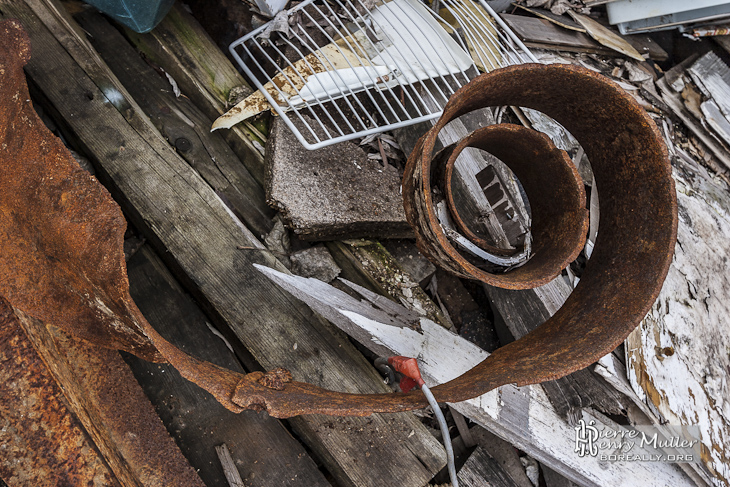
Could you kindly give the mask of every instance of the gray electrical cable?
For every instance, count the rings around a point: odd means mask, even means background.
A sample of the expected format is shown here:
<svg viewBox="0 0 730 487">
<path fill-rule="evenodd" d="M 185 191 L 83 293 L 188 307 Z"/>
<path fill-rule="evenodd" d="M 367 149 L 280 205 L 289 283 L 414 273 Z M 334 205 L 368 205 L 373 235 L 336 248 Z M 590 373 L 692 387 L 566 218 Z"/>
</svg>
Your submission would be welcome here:
<svg viewBox="0 0 730 487">
<path fill-rule="evenodd" d="M 422 384 L 421 389 L 432 408 L 435 414 L 442 432 L 443 440 L 447 455 L 447 466 L 452 485 L 452 487 L 458 487 L 458 481 L 456 473 L 453 449 L 448 429 L 445 418 L 435 398 L 428 387 L 424 384 Z"/>
</svg>

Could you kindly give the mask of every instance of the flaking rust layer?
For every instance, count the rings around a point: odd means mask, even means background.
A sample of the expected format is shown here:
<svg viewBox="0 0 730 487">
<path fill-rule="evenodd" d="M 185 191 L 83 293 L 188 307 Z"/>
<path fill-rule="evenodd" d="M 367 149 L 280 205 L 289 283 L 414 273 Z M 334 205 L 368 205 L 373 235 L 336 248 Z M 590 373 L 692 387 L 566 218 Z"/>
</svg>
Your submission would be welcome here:
<svg viewBox="0 0 730 487">
<path fill-rule="evenodd" d="M 125 262 L 107 249 L 122 248 L 126 223 L 120 210 L 104 187 L 80 167 L 59 139 L 49 132 L 33 109 L 22 68 L 30 58 L 30 42 L 19 22 L 10 20 L 0 24 L 0 175 L 0 293 L 16 307 L 46 323 L 56 325 L 94 343 L 129 351 L 144 358 L 160 361 L 161 357 L 129 310 L 134 305 L 129 296 Z"/>
<path fill-rule="evenodd" d="M 10 486 L 26 486 L 59 485 L 96 487 L 119 485 L 91 440 L 77 419 L 67 407 L 64 395 L 24 332 L 15 313 L 8 302 L 0 296 L 0 412 L 0 477 Z"/>
</svg>

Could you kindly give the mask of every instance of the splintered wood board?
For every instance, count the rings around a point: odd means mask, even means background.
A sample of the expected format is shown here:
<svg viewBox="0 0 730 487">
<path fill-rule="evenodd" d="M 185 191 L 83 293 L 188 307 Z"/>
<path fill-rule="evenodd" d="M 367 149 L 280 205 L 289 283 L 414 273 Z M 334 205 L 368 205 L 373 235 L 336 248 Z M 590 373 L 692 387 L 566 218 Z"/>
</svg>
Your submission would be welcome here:
<svg viewBox="0 0 730 487">
<path fill-rule="evenodd" d="M 584 27 L 589 35 L 602 45 L 610 48 L 624 55 L 640 62 L 644 61 L 642 55 L 629 43 L 624 39 L 615 31 L 605 26 L 588 16 L 579 14 L 572 10 L 567 11 L 573 19 Z"/>
<path fill-rule="evenodd" d="M 730 367 L 730 274 L 727 269 L 730 256 L 730 200 L 726 189 L 715 184 L 703 168 L 677 161 L 678 167 L 674 174 L 677 185 L 679 216 L 678 238 L 672 265 L 659 297 L 644 321 L 626 342 L 628 374 L 633 388 L 640 396 L 657 407 L 660 413 L 672 423 L 700 425 L 703 462 L 715 477 L 712 481 L 717 486 L 730 484 L 730 383 L 727 378 Z"/>
<path fill-rule="evenodd" d="M 477 447 L 472 453 L 464 465 L 458 473 L 459 485 L 463 487 L 517 487 L 517 485 L 503 469 L 496 460 L 480 447 Z"/>
<path fill-rule="evenodd" d="M 587 52 L 616 55 L 616 52 L 600 45 L 584 33 L 568 30 L 557 26 L 545 19 L 500 13 L 500 16 L 525 44 L 530 47 L 578 52 Z"/>
<path fill-rule="evenodd" d="M 674 464 L 654 462 L 607 462 L 588 455 L 581 457 L 576 452 L 576 429 L 557 414 L 540 385 L 520 387 L 506 385 L 473 399 L 449 405 L 467 417 L 580 485 L 602 487 L 622 486 L 633 487 L 637 485 L 663 487 L 691 486 L 696 485 Z M 489 354 L 468 341 L 426 318 L 420 318 L 421 332 L 412 329 L 404 318 L 408 311 L 392 302 L 386 308 L 375 308 L 364 300 L 358 300 L 321 281 L 284 274 L 273 269 L 258 267 L 269 278 L 320 313 L 379 355 L 389 350 L 391 354 L 418 358 L 420 370 L 427 384 L 441 384 L 457 377 L 487 358 Z M 598 429 L 618 430 L 620 426 L 599 413 L 584 408 L 581 416 L 586 422 L 595 421 Z M 372 299 L 367 290 L 357 289 L 365 298 Z"/>
<path fill-rule="evenodd" d="M 180 376 L 178 372 L 167 364 L 154 364 L 129 355 L 126 359 L 148 397 L 153 401 L 161 418 L 207 487 L 229 487 L 221 472 L 221 468 L 215 448 L 223 443 L 227 446 L 234 465 L 239 471 L 247 487 L 266 487 L 272 485 L 285 485 L 307 487 L 329 487 L 328 483 L 302 445 L 294 439 L 281 422 L 264 414 L 248 411 L 236 414 L 224 408 L 208 393 Z M 178 283 L 148 245 L 144 245 L 128 262 L 130 292 L 140 310 L 155 328 L 178 347 L 199 358 L 238 372 L 244 372 L 233 353 L 222 339 L 214 335 L 207 317 Z"/>
<path fill-rule="evenodd" d="M 70 53 L 95 51 L 51 15 L 39 19 L 33 9 L 47 14 L 49 3 L 43 0 L 1 1 L 2 16 L 19 18 L 31 36 L 33 56 L 25 71 L 68 126 L 73 136 L 98 165 L 100 177 L 110 183 L 111 190 L 138 228 L 144 231 L 194 294 L 221 323 L 228 325 L 264 369 L 286 366 L 297 379 L 338 390 L 371 393 L 388 391 L 376 371 L 342 335 L 252 269 L 253 262 L 281 266 L 266 252 L 244 252 L 238 246 L 263 248 L 262 244 L 234 217 L 204 180 L 180 157 L 148 121 L 98 56 L 83 55 L 78 62 Z M 342 485 L 379 486 L 398 478 L 399 485 L 421 487 L 446 464 L 443 448 L 413 414 L 374 416 L 370 418 L 335 418 L 312 416 L 295 418 L 289 423 Z M 55 36 L 63 37 L 63 47 Z"/>
<path fill-rule="evenodd" d="M 659 80 L 656 84 L 659 89 L 664 101 L 684 124 L 700 141 L 708 147 L 717 158 L 726 168 L 730 168 L 730 151 L 726 145 L 718 138 L 704 127 L 689 111 L 684 104 L 679 93 L 677 93 L 668 85 L 666 76 Z"/>
</svg>

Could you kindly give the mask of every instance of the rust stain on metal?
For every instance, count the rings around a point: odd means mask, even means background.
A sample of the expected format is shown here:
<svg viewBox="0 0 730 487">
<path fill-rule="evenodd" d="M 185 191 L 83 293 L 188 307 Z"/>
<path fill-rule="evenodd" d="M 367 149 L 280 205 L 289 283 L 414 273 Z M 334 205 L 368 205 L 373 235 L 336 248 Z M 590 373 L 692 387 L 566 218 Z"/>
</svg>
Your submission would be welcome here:
<svg viewBox="0 0 730 487">
<path fill-rule="evenodd" d="M 539 109 L 565 126 L 582 145 L 591 162 L 601 197 L 601 230 L 582 279 L 562 308 L 535 331 L 500 349 L 464 375 L 431 390 L 439 401 L 457 402 L 475 397 L 506 383 L 529 384 L 557 378 L 584 367 L 614 349 L 642 319 L 655 300 L 671 263 L 677 228 L 676 196 L 666 149 L 656 126 L 639 105 L 617 85 L 589 70 L 567 65 L 517 65 L 482 75 L 458 91 L 449 101 L 439 122 L 420 141 L 408 161 L 403 186 L 407 217 L 419 236 L 418 242 L 427 254 L 449 261 L 449 269 L 461 273 L 466 267 L 436 243 L 443 243 L 433 212 L 430 188 L 432 173 L 431 163 L 438 132 L 453 118 L 482 107 L 512 105 Z M 0 180 L 4 183 L 0 198 L 0 291 L 15 307 L 99 345 L 127 350 L 144 358 L 169 361 L 185 378 L 200 385 L 231 411 L 266 410 L 274 417 L 287 417 L 302 414 L 365 415 L 375 412 L 396 412 L 425 407 L 428 403 L 419 391 L 406 394 L 345 394 L 294 381 L 283 373 L 238 374 L 187 355 L 160 336 L 143 317 L 129 296 L 122 246 L 125 225 L 120 209 L 96 180 L 79 169 L 69 153 L 42 125 L 31 108 L 21 66 L 29 58 L 28 41 L 16 22 L 0 23 L 0 66 L 5 72 L 0 94 L 0 125 Z M 498 284 L 515 289 L 542 282 L 574 256 L 585 231 L 584 199 L 575 172 L 542 136 L 528 135 L 521 129 L 499 127 L 478 132 L 461 145 L 479 145 L 513 165 L 526 187 L 535 209 L 536 252 L 532 260 Z M 548 168 L 532 171 L 517 159 L 535 149 L 549 158 Z M 510 138 L 514 144 L 496 140 L 495 133 Z M 490 276 L 477 276 L 495 285 Z M 556 193 L 546 193 L 552 184 Z"/>
<path fill-rule="evenodd" d="M 427 166 L 413 176 L 428 173 L 434 186 L 418 185 L 415 192 L 404 193 L 405 205 L 410 220 L 416 211 L 416 206 L 427 214 L 429 223 L 437 224 L 413 226 L 420 250 L 440 267 L 462 277 L 479 280 L 493 286 L 514 289 L 533 288 L 547 283 L 560 274 L 563 269 L 578 256 L 584 245 L 588 227 L 585 191 L 577 170 L 564 151 L 557 149 L 545 134 L 518 125 L 500 124 L 481 128 L 473 132 L 458 143 L 446 148 L 433 162 L 423 157 L 410 160 Z M 472 233 L 459 214 L 452 192 L 452 176 L 456 159 L 467 146 L 489 152 L 507 165 L 516 175 L 528 195 L 532 212 L 533 257 L 525 264 L 508 273 L 489 273 L 474 265 L 452 246 L 440 226 L 432 201 L 434 190 L 445 196 L 451 216 L 463 234 L 483 249 L 494 254 L 503 254 L 504 250 L 492 246 Z M 428 201 L 424 194 L 430 194 Z"/>
<path fill-rule="evenodd" d="M 0 297 L 0 393 L 1 399 L 0 413 L 0 477 L 10 486 L 19 485 L 120 486 L 81 425 L 65 405 L 64 395 L 33 346 L 24 333 L 18 318 L 7 301 Z"/>
<path fill-rule="evenodd" d="M 0 87 L 0 216 L 0 291 L 14 306 L 47 323 L 54 324 L 92 342 L 129 351 L 144 358 L 158 361 L 162 359 L 128 308 L 135 306 L 128 296 L 128 286 L 124 261 L 118 259 L 117 248 L 121 248 L 126 223 L 118 206 L 114 205 L 107 191 L 75 161 L 59 139 L 48 131 L 33 109 L 23 72 L 23 66 L 30 58 L 30 41 L 18 22 L 13 20 L 0 23 L 0 72 L 2 76 Z"/>
<path fill-rule="evenodd" d="M 89 405 L 83 407 L 84 412 L 89 412 L 91 416 L 84 424 L 119 480 L 128 479 L 123 485 L 142 485 L 150 487 L 162 487 L 177 485 L 204 487 L 203 482 L 189 464 L 169 434 L 129 368 L 116 351 L 93 346 L 56 328 L 50 331 L 60 360 L 69 366 L 69 375 L 75 379 L 74 388 L 82 394 L 77 399 Z M 93 434 L 91 429 L 102 430 Z"/>
<path fill-rule="evenodd" d="M 279 367 L 266 373 L 258 379 L 258 382 L 266 387 L 277 390 L 283 390 L 285 384 L 293 380 L 292 374 L 286 369 Z"/>
</svg>

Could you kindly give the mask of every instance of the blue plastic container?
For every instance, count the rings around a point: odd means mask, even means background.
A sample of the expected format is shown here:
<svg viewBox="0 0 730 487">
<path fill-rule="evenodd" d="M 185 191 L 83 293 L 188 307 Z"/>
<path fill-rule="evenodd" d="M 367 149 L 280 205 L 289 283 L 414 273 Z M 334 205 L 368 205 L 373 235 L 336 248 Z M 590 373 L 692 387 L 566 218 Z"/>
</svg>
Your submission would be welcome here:
<svg viewBox="0 0 730 487">
<path fill-rule="evenodd" d="M 169 11 L 175 0 L 84 0 L 91 5 L 138 33 L 146 33 L 153 29 Z"/>
</svg>

